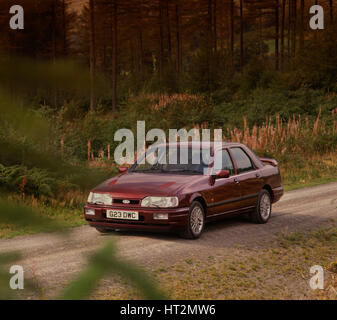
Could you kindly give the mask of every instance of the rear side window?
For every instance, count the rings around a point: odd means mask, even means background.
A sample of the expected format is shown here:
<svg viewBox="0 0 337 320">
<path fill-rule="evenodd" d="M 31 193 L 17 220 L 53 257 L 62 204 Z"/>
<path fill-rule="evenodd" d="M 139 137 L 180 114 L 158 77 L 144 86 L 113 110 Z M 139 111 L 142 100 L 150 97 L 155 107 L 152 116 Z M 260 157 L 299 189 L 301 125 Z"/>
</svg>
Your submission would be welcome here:
<svg viewBox="0 0 337 320">
<path fill-rule="evenodd" d="M 231 148 L 231 152 L 236 163 L 238 168 L 238 173 L 241 173 L 251 171 L 255 169 L 251 160 L 245 152 L 240 148 Z"/>
</svg>

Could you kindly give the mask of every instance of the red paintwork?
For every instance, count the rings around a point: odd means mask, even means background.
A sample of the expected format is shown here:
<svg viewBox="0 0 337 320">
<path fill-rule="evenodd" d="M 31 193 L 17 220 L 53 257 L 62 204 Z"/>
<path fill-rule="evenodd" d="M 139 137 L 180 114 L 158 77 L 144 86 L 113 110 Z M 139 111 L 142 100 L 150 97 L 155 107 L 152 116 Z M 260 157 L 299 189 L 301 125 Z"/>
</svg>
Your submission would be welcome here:
<svg viewBox="0 0 337 320">
<path fill-rule="evenodd" d="M 217 179 L 225 178 L 229 178 L 230 176 L 230 172 L 227 170 L 220 170 L 216 175 Z"/>
<path fill-rule="evenodd" d="M 120 166 L 118 170 L 119 172 L 120 173 L 124 173 L 129 169 L 126 167 L 121 166 L 121 168 Z"/>
<path fill-rule="evenodd" d="M 271 165 L 275 167 L 279 166 L 278 165 L 278 162 L 274 159 L 264 158 L 260 158 L 260 159 L 263 163 Z"/>
<path fill-rule="evenodd" d="M 178 231 L 184 229 L 187 225 L 189 210 L 191 203 L 196 200 L 200 201 L 204 206 L 206 215 L 206 221 L 222 217 L 227 214 L 247 212 L 255 208 L 259 191 L 264 188 L 268 189 L 271 193 L 273 202 L 278 201 L 283 194 L 280 173 L 275 160 L 263 158 L 263 162 L 244 145 L 237 143 L 223 143 L 221 147 L 230 151 L 230 147 L 241 147 L 251 159 L 256 170 L 238 174 L 236 164 L 231 154 L 236 173 L 228 178 L 216 178 L 204 175 L 187 175 L 160 173 L 144 173 L 124 172 L 124 168 L 119 175 L 104 182 L 92 190 L 93 192 L 110 193 L 114 199 L 127 200 L 139 200 L 139 204 L 131 204 L 115 203 L 110 206 L 86 204 L 85 208 L 95 209 L 96 216 L 84 215 L 90 226 L 109 228 L 151 230 L 174 230 Z M 140 201 L 147 196 L 177 196 L 179 200 L 179 207 L 167 209 L 157 208 L 147 208 L 141 207 Z M 132 210 L 139 212 L 142 221 L 130 221 L 112 220 L 106 218 L 106 209 Z M 156 211 L 170 214 L 168 220 L 154 220 L 153 215 Z M 193 143 L 188 143 L 189 147 L 194 147 Z M 210 154 L 214 155 L 217 150 L 213 150 Z M 226 172 L 221 173 L 225 176 Z"/>
</svg>

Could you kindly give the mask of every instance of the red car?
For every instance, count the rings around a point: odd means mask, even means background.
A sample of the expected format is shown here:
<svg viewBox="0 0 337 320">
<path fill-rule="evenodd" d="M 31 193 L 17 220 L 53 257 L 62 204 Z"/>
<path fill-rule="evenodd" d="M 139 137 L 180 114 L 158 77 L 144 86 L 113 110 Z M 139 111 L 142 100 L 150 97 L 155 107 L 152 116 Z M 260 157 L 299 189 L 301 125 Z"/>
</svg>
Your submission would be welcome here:
<svg viewBox="0 0 337 320">
<path fill-rule="evenodd" d="M 217 145 L 210 143 L 198 144 L 187 142 L 185 143 L 165 144 L 160 147 L 172 151 L 178 158 L 177 164 L 153 164 L 137 162 L 129 169 L 125 167 L 119 167 L 119 175 L 106 181 L 91 191 L 84 209 L 85 219 L 91 226 L 104 233 L 118 229 L 126 229 L 156 231 L 172 231 L 179 232 L 183 237 L 193 239 L 199 238 L 205 228 L 205 222 L 221 218 L 229 214 L 235 214 L 248 213 L 252 221 L 261 224 L 268 222 L 272 209 L 272 204 L 278 201 L 283 194 L 280 174 L 277 162 L 272 159 L 258 158 L 247 146 L 237 143 L 221 143 Z M 181 150 L 188 153 L 188 161 L 183 163 L 179 162 Z M 202 154 L 205 150 L 210 154 L 207 162 Z M 193 164 L 195 157 L 200 157 L 200 164 Z M 221 163 L 219 170 L 215 170 L 214 163 Z M 164 156 L 168 157 L 168 151 Z"/>
</svg>

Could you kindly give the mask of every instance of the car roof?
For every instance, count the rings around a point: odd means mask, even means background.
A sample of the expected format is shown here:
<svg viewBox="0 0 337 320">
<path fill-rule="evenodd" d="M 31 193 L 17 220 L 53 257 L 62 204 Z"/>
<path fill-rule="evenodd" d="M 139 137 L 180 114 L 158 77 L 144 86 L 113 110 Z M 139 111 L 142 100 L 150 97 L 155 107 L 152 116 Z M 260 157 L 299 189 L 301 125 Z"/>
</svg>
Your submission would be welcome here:
<svg viewBox="0 0 337 320">
<path fill-rule="evenodd" d="M 186 141 L 184 142 L 173 142 L 160 144 L 156 147 L 179 147 L 200 148 L 206 148 L 204 149 L 211 147 L 213 150 L 215 144 L 216 148 L 216 149 L 228 147 L 239 146 L 244 146 L 240 143 L 234 142 L 228 142 L 208 141 L 203 141 L 199 142 L 191 141 Z"/>
</svg>

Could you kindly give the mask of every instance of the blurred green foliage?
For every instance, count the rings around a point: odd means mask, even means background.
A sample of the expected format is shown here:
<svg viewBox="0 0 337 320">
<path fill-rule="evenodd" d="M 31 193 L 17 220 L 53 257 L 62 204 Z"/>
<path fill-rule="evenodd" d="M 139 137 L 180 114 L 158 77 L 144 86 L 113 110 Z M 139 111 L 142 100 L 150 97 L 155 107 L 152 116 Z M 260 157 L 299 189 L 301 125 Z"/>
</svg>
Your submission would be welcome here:
<svg viewBox="0 0 337 320">
<path fill-rule="evenodd" d="M 57 197 L 60 193 L 69 191 L 65 186 L 86 190 L 115 173 L 115 169 L 89 169 L 83 162 L 70 156 L 64 157 L 60 151 L 57 141 L 59 137 L 55 134 L 60 124 L 47 117 L 48 110 L 42 108 L 45 112 L 35 112 L 33 107 L 29 107 L 26 103 L 26 98 L 21 90 L 26 90 L 31 84 L 43 87 L 56 84 L 70 91 L 85 90 L 85 85 L 87 81 L 82 70 L 73 68 L 68 63 L 53 65 L 42 63 L 33 64 L 27 60 L 17 60 L 15 65 L 7 66 L 1 65 L 0 72 L 0 83 L 8 79 L 8 87 L 15 83 L 15 95 L 6 93 L 6 84 L 0 91 L 0 145 L 1 149 L 0 158 L 0 224 L 12 226 L 14 228 L 28 227 L 35 228 L 41 231 L 64 231 L 64 225 L 48 216 L 40 216 L 33 206 L 20 205 L 3 196 L 4 192 L 15 191 L 23 195 L 30 194 L 36 197 Z M 115 250 L 111 242 L 94 255 L 88 267 L 72 285 L 71 283 L 61 298 L 70 299 L 88 298 L 104 275 L 117 273 L 133 281 L 135 285 L 143 291 L 146 298 L 158 299 L 164 297 L 156 288 L 144 272 L 128 263 L 122 262 L 115 257 Z M 18 264 L 21 258 L 19 253 L 12 252 L 0 254 L 0 299 L 18 298 L 9 287 L 10 274 L 8 272 L 10 265 Z M 99 126 L 95 118 L 89 115 L 85 123 L 91 129 L 90 134 Z M 38 295 L 38 285 L 28 282 L 26 287 Z M 10 73 L 11 66 L 17 73 Z M 67 117 L 74 116 L 68 112 Z M 15 82 L 21 77 L 21 82 Z"/>
<path fill-rule="evenodd" d="M 89 297 L 89 293 L 97 286 L 102 278 L 108 275 L 118 274 L 129 280 L 132 285 L 139 289 L 145 299 L 158 300 L 167 298 L 164 294 L 156 288 L 152 279 L 147 276 L 145 272 L 129 263 L 116 257 L 116 249 L 113 242 L 107 242 L 105 246 L 94 254 L 89 261 L 89 264 L 86 268 L 78 277 L 65 291 L 61 297 L 63 299 L 69 300 L 76 299 L 84 299 Z"/>
</svg>

